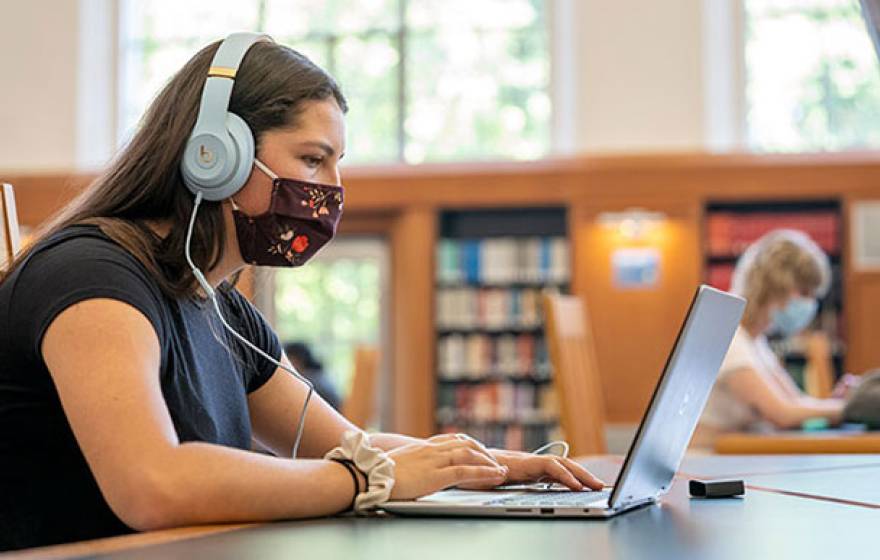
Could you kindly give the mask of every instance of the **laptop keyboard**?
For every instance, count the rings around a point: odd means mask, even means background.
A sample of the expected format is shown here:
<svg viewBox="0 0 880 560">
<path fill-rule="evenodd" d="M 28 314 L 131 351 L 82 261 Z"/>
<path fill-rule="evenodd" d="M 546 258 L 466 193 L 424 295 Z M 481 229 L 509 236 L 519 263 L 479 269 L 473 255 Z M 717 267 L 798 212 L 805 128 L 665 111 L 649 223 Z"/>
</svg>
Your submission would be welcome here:
<svg viewBox="0 0 880 560">
<path fill-rule="evenodd" d="M 496 499 L 485 503 L 484 505 L 520 507 L 585 507 L 607 498 L 610 496 L 611 491 L 592 491 L 588 492 L 536 492 Z"/>
</svg>

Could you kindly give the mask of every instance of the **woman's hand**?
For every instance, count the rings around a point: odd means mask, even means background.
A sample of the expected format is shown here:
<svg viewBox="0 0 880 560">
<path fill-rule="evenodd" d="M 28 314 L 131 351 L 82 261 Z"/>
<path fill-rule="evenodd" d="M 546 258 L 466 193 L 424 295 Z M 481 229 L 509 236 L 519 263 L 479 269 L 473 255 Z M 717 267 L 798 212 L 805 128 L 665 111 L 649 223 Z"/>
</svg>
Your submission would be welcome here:
<svg viewBox="0 0 880 560">
<path fill-rule="evenodd" d="M 851 373 L 845 373 L 838 381 L 835 385 L 830 396 L 833 398 L 837 398 L 846 399 L 850 397 L 856 388 L 858 388 L 862 381 L 862 377 Z"/>
<path fill-rule="evenodd" d="M 452 486 L 490 488 L 501 484 L 507 479 L 508 468 L 502 465 L 480 444 L 471 438 L 451 434 L 437 436 L 392 449 L 389 454 L 395 461 L 395 483 L 392 490 L 391 499 L 407 500 L 417 498 Z"/>
<path fill-rule="evenodd" d="M 533 482 L 544 480 L 559 482 L 572 490 L 579 491 L 588 489 L 601 490 L 606 484 L 593 475 L 581 465 L 570 459 L 552 455 L 537 455 L 530 453 L 502 450 L 492 450 L 491 455 L 501 464 L 508 468 L 507 482 Z M 493 487 L 479 482 L 467 483 L 463 488 L 470 489 L 487 489 Z"/>
</svg>

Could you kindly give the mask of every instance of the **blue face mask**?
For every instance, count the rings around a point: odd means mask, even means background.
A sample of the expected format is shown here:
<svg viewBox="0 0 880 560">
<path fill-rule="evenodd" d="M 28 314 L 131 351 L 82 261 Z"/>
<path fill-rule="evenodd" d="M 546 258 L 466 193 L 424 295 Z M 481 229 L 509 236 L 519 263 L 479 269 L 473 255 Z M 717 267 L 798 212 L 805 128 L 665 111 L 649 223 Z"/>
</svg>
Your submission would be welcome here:
<svg viewBox="0 0 880 560">
<path fill-rule="evenodd" d="M 772 320 L 772 330 L 781 334 L 786 337 L 791 336 L 805 329 L 812 321 L 816 315 L 818 307 L 818 303 L 815 299 L 809 298 L 792 298 L 785 308 L 777 310 L 774 314 Z"/>
</svg>

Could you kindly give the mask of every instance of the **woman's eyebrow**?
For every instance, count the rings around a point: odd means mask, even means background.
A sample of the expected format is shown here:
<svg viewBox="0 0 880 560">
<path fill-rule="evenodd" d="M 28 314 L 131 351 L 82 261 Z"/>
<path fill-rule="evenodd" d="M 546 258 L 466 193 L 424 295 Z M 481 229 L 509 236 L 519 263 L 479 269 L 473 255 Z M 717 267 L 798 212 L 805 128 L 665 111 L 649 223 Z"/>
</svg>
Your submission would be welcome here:
<svg viewBox="0 0 880 560">
<path fill-rule="evenodd" d="M 329 144 L 325 142 L 321 141 L 306 141 L 301 143 L 301 145 L 306 146 L 310 146 L 319 148 L 325 152 L 328 157 L 332 157 L 335 153 L 334 148 Z"/>
</svg>

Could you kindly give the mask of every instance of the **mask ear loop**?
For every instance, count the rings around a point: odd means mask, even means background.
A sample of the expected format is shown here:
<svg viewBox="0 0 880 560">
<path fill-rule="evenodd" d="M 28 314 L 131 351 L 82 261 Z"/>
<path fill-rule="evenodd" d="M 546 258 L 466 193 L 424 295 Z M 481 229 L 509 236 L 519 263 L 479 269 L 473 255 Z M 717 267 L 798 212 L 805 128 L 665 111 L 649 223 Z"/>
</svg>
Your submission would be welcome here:
<svg viewBox="0 0 880 560">
<path fill-rule="evenodd" d="M 296 459 L 304 430 L 304 424 L 308 405 L 314 392 L 314 385 L 294 368 L 275 359 L 248 340 L 228 324 L 220 308 L 215 289 L 206 279 L 203 273 L 196 266 L 192 260 L 190 251 L 191 241 L 197 214 L 203 196 L 202 192 L 197 192 L 187 232 L 185 246 L 185 258 L 197 281 L 211 301 L 216 314 L 219 318 L 223 327 L 237 339 L 265 359 L 293 375 L 307 386 L 308 390 L 299 419 L 291 456 Z"/>
<path fill-rule="evenodd" d="M 257 158 L 254 158 L 254 165 L 258 168 L 270 178 L 274 181 L 280 177 L 276 174 Z"/>
</svg>

